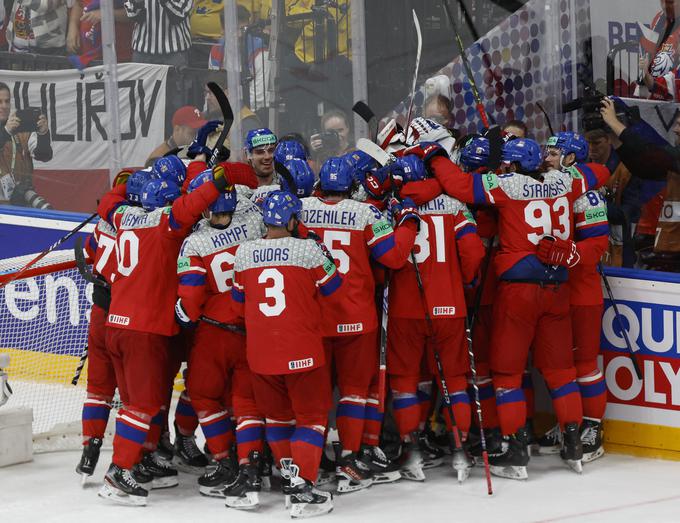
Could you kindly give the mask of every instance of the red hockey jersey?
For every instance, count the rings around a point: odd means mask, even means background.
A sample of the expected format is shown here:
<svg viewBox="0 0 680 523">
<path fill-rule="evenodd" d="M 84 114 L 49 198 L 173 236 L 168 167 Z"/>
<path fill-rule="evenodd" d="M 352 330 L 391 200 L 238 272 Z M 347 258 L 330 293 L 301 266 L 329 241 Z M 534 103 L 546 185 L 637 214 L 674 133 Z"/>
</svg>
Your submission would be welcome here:
<svg viewBox="0 0 680 523">
<path fill-rule="evenodd" d="M 602 287 L 598 270 L 598 263 L 608 248 L 609 238 L 609 228 L 607 214 L 607 205 L 602 195 L 594 191 L 589 191 L 574 202 L 574 238 L 580 258 L 580 262 L 569 271 L 570 305 L 599 305 L 603 303 Z"/>
<path fill-rule="evenodd" d="M 375 330 L 378 326 L 376 308 L 374 302 L 375 284 L 371 263 L 371 258 L 392 269 L 403 266 L 413 247 L 416 235 L 416 224 L 410 220 L 396 230 L 375 206 L 348 199 L 337 202 L 328 201 L 318 197 L 303 198 L 302 222 L 320 237 L 339 264 L 338 268 L 343 277 L 342 291 L 322 302 L 322 331 L 324 336 L 350 335 Z"/>
<path fill-rule="evenodd" d="M 192 321 L 196 321 L 203 315 L 223 323 L 232 324 L 242 322 L 231 296 L 235 254 L 239 245 L 245 241 L 262 238 L 266 230 L 260 213 L 234 213 L 230 225 L 224 229 L 213 228 L 207 220 L 202 220 L 197 228 L 184 240 L 177 263 L 177 271 L 179 278 L 178 295 L 181 299 L 183 308 Z"/>
<path fill-rule="evenodd" d="M 317 294 L 330 295 L 341 285 L 342 279 L 333 262 L 325 256 L 321 248 L 314 240 L 286 237 L 275 239 L 259 239 L 241 244 L 236 252 L 232 293 L 234 301 L 241 304 L 247 332 L 246 342 L 248 363 L 254 373 L 277 375 L 306 371 L 326 364 L 321 337 L 321 313 Z"/>
<path fill-rule="evenodd" d="M 86 250 L 88 254 L 93 260 L 93 272 L 100 275 L 105 279 L 107 283 L 111 284 L 115 278 L 115 274 L 117 263 L 115 247 L 115 240 L 116 232 L 110 224 L 104 220 L 100 219 L 97 223 L 93 232 L 88 238 L 86 245 Z"/>
<path fill-rule="evenodd" d="M 422 278 L 430 317 L 436 318 L 466 317 L 466 307 L 463 287 L 464 283 L 470 283 L 475 277 L 485 251 L 481 240 L 477 234 L 475 221 L 465 205 L 446 195 L 441 195 L 418 207 L 418 211 L 422 219 L 415 243 L 414 253 Z M 400 270 L 394 272 L 390 283 L 389 300 L 389 317 L 420 319 L 425 317 L 413 265 L 410 258 Z"/>
<path fill-rule="evenodd" d="M 98 207 L 99 215 L 111 224 L 116 231 L 117 273 L 112 285 L 112 298 L 107 319 L 107 326 L 171 336 L 178 333 L 179 329 L 174 317 L 174 305 L 176 301 L 178 280 L 176 270 L 177 259 L 182 242 L 202 213 L 220 194 L 214 183 L 206 183 L 191 193 L 178 198 L 171 207 L 165 207 L 148 212 L 139 207 L 127 206 L 125 199 L 125 185 L 118 186 L 104 196 Z"/>
<path fill-rule="evenodd" d="M 429 165 L 447 193 L 468 203 L 491 204 L 499 209 L 499 251 L 494 258 L 494 268 L 499 278 L 505 280 L 566 281 L 568 276 L 565 267 L 556 268 L 542 264 L 536 256 L 538 242 L 544 235 L 550 235 L 566 240 L 573 238 L 573 225 L 572 207 L 575 200 L 589 190 L 601 186 L 609 177 L 609 170 L 602 164 L 580 164 L 565 171 L 552 170 L 544 174 L 542 181 L 517 173 L 501 174 L 466 174 L 448 159 L 437 157 Z"/>
</svg>

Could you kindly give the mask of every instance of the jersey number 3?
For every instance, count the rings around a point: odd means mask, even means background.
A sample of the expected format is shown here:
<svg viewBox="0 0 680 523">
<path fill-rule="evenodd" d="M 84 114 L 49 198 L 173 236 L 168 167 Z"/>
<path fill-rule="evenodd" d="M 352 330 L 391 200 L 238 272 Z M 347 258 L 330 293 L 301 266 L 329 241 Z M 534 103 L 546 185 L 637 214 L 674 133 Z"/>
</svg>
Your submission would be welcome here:
<svg viewBox="0 0 680 523">
<path fill-rule="evenodd" d="M 525 221 L 530 226 L 536 229 L 540 229 L 541 233 L 528 233 L 528 240 L 537 246 L 542 237 L 546 235 L 551 235 L 564 240 L 568 240 L 571 234 L 570 227 L 570 205 L 567 197 L 562 197 L 555 200 L 551 207 L 548 202 L 541 200 L 532 201 L 527 204 L 524 210 Z"/>
<path fill-rule="evenodd" d="M 272 283 L 265 287 L 265 297 L 274 301 L 263 302 L 258 304 L 260 310 L 265 316 L 270 317 L 278 316 L 282 313 L 286 306 L 286 298 L 284 294 L 284 276 L 280 271 L 274 268 L 266 268 L 258 275 L 258 283 L 263 284 Z"/>
</svg>

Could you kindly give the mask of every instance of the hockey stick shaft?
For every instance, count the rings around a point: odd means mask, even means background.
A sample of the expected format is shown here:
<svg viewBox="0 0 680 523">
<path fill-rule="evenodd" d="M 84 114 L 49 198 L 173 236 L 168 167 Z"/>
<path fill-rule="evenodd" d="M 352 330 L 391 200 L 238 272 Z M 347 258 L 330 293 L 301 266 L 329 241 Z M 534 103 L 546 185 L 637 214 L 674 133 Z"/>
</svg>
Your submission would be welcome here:
<svg viewBox="0 0 680 523">
<path fill-rule="evenodd" d="M 223 127 L 219 135 L 207 164 L 209 168 L 214 166 L 217 162 L 220 151 L 226 140 L 234 120 L 233 111 L 227 97 L 221 87 L 214 82 L 210 82 L 206 85 L 215 97 L 217 101 L 223 116 Z"/>
<path fill-rule="evenodd" d="M 72 379 L 71 384 L 75 386 L 77 385 L 79 380 L 86 361 L 88 356 L 88 349 L 87 345 L 84 349 L 79 361 L 74 375 Z"/>
<path fill-rule="evenodd" d="M 462 63 L 469 81 L 470 87 L 476 104 L 476 108 L 479 114 L 483 124 L 486 128 L 490 127 L 489 121 L 490 122 L 482 101 L 468 60 L 465 53 L 465 49 L 452 13 L 449 3 L 450 0 L 444 0 L 444 7 L 451 24 L 459 51 Z"/>
<path fill-rule="evenodd" d="M 378 394 L 379 412 L 384 414 L 385 408 L 386 384 L 386 359 L 387 337 L 387 331 L 389 308 L 389 274 L 386 274 L 382 295 L 382 302 L 381 331 L 380 340 L 378 385 L 379 389 Z"/>
<path fill-rule="evenodd" d="M 58 240 L 28 263 L 10 278 L 0 283 L 0 288 L 1 288 L 14 281 L 21 278 L 28 270 L 47 255 L 52 252 L 75 235 L 82 229 L 92 220 L 98 216 L 98 213 L 93 213 L 77 226 L 61 238 Z"/>
<path fill-rule="evenodd" d="M 408 132 L 408 128 L 410 124 L 412 117 L 415 95 L 422 51 L 422 35 L 419 20 L 415 11 L 416 10 L 412 10 L 412 15 L 417 37 L 417 47 L 416 64 L 412 84 L 410 100 L 406 120 L 404 127 L 405 138 Z"/>
<path fill-rule="evenodd" d="M 598 268 L 605 286 L 609 299 L 614 309 L 615 316 L 620 330 L 625 341 L 629 356 L 632 362 L 637 378 L 641 380 L 644 378 L 640 368 L 637 358 L 633 350 L 631 342 L 629 338 L 627 330 L 621 319 L 621 315 L 619 310 L 607 277 L 605 274 L 602 262 L 598 262 Z"/>
</svg>

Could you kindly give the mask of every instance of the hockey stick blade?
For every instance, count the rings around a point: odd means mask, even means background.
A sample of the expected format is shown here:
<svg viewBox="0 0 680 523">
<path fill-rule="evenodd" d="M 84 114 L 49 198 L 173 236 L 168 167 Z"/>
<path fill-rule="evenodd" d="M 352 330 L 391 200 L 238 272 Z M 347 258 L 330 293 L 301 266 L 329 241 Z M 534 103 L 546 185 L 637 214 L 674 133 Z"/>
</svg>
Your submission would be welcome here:
<svg viewBox="0 0 680 523">
<path fill-rule="evenodd" d="M 501 128 L 497 125 L 490 127 L 485 135 L 489 142 L 490 151 L 487 166 L 490 171 L 495 171 L 500 167 L 502 160 L 503 143 Z"/>
<path fill-rule="evenodd" d="M 392 163 L 397 160 L 394 156 L 388 153 L 375 143 L 365 138 L 360 138 L 356 145 L 357 149 L 372 157 L 375 161 L 383 167 Z"/>
<path fill-rule="evenodd" d="M 229 133 L 234 120 L 234 117 L 232 109 L 227 97 L 222 89 L 214 82 L 210 82 L 206 85 L 215 97 L 222 113 L 223 119 L 223 127 L 214 146 L 211 156 L 208 162 L 208 167 L 214 167 L 221 149 L 224 144 Z"/>
<path fill-rule="evenodd" d="M 367 123 L 369 130 L 369 135 L 372 140 L 376 140 L 378 132 L 378 120 L 375 114 L 366 103 L 362 101 L 357 101 L 352 108 L 353 112 L 354 112 L 359 116 Z"/>
<path fill-rule="evenodd" d="M 77 269 L 85 281 L 94 285 L 105 287 L 107 287 L 107 283 L 95 276 L 88 266 L 83 253 L 82 237 L 76 237 L 74 247 L 74 255 Z"/>
<path fill-rule="evenodd" d="M 292 193 L 298 196 L 298 189 L 295 180 L 290 172 L 286 166 L 282 162 L 274 161 L 275 170 L 286 182 Z"/>
</svg>

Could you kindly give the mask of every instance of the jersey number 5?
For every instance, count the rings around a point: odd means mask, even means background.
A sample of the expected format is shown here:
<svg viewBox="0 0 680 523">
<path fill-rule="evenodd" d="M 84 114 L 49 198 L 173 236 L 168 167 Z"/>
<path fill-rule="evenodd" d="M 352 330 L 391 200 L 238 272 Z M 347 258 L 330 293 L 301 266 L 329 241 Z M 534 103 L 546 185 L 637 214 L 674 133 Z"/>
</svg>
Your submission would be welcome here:
<svg viewBox="0 0 680 523">
<path fill-rule="evenodd" d="M 525 220 L 528 225 L 536 229 L 540 229 L 542 233 L 528 233 L 528 240 L 537 246 L 542 237 L 546 235 L 551 235 L 564 240 L 568 240 L 571 234 L 570 227 L 570 205 L 567 197 L 561 197 L 554 201 L 551 208 L 548 202 L 541 200 L 532 201 L 527 204 L 524 210 Z M 557 220 L 557 228 L 552 224 Z"/>
<path fill-rule="evenodd" d="M 284 278 L 282 273 L 278 270 L 274 268 L 267 268 L 262 271 L 258 277 L 258 284 L 265 284 L 271 281 L 273 285 L 265 287 L 265 297 L 273 300 L 273 303 L 269 302 L 263 302 L 258 304 L 260 310 L 265 316 L 272 317 L 278 316 L 282 313 L 286 306 L 286 298 L 284 294 Z"/>
<path fill-rule="evenodd" d="M 350 269 L 350 259 L 346 252 L 340 248 L 336 248 L 336 242 L 343 246 L 350 246 L 351 236 L 350 232 L 342 231 L 337 231 L 325 230 L 323 237 L 323 242 L 331 253 L 335 259 L 339 261 L 339 265 L 338 269 L 340 273 L 347 274 Z"/>
</svg>

